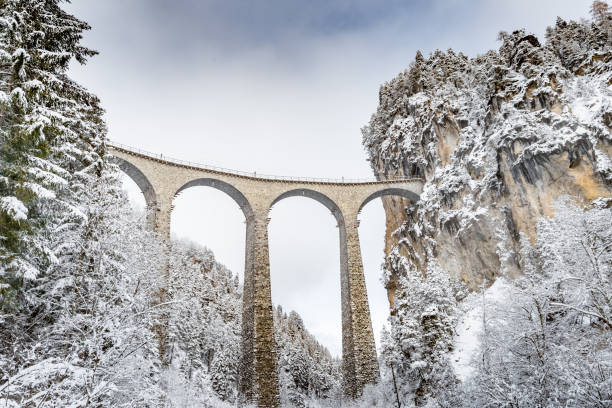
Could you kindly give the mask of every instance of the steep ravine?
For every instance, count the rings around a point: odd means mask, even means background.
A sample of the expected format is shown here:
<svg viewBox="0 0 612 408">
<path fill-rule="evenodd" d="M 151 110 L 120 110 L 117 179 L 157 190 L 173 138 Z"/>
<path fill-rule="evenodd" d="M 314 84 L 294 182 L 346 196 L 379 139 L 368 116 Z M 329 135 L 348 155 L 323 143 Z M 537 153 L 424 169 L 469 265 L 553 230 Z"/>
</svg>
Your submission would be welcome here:
<svg viewBox="0 0 612 408">
<path fill-rule="evenodd" d="M 428 59 L 419 53 L 408 69 L 381 87 L 378 108 L 363 131 L 363 143 L 376 176 L 381 179 L 398 175 L 424 177 L 426 184 L 420 201 L 416 204 L 400 198 L 384 198 L 384 205 L 387 216 L 386 252 L 386 280 L 391 306 L 397 277 L 412 267 L 424 273 L 427 263 L 435 260 L 452 275 L 460 277 L 472 287 L 501 274 L 513 277 L 521 273 L 520 240 L 537 241 L 536 220 L 542 216 L 555 217 L 553 203 L 561 196 L 569 196 L 581 206 L 588 206 L 594 199 L 602 199 L 612 206 L 612 136 L 612 67 L 611 22 L 610 18 L 594 23 L 574 23 L 558 19 L 555 26 L 548 29 L 546 43 L 522 31 L 500 34 L 501 48 L 470 59 L 460 53 L 435 51 Z"/>
</svg>

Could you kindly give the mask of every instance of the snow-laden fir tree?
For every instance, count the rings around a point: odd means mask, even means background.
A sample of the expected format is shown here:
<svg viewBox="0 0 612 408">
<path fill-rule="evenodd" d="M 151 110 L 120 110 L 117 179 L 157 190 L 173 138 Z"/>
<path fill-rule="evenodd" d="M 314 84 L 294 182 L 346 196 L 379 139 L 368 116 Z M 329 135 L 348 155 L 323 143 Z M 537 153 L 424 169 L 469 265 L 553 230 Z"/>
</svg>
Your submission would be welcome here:
<svg viewBox="0 0 612 408">
<path fill-rule="evenodd" d="M 241 342 L 242 289 L 237 276 L 215 260 L 214 255 L 207 249 L 186 241 L 174 241 L 170 251 L 169 308 L 170 312 L 169 339 L 171 352 L 170 367 L 164 375 L 168 386 L 168 404 L 173 407 L 214 407 L 233 406 L 237 399 L 237 387 Z M 274 313 L 276 338 L 279 351 L 279 383 L 284 406 L 305 407 L 320 402 L 331 406 L 338 401 L 341 381 L 339 360 L 332 358 L 330 354 L 305 328 L 301 318 L 295 311 L 287 314 L 278 306 Z"/>
<path fill-rule="evenodd" d="M 462 286 L 450 279 L 448 273 L 440 268 L 437 264 L 430 263 L 425 276 L 410 267 L 400 255 L 395 260 L 403 265 L 395 265 L 396 268 L 408 268 L 399 282 L 397 299 L 389 319 L 390 329 L 382 337 L 382 352 L 383 368 L 389 370 L 393 369 L 396 377 L 399 396 L 401 401 L 413 403 L 417 406 L 424 406 L 432 398 L 452 392 L 455 382 L 455 377 L 449 359 L 449 354 L 453 348 L 456 322 L 458 313 L 457 298 L 461 293 Z M 393 379 L 386 374 L 386 381 Z"/>
<path fill-rule="evenodd" d="M 81 35 L 89 25 L 62 11 L 60 0 L 0 1 L 0 332 L 0 405 L 12 407 L 49 406 L 111 406 L 156 405 L 161 399 L 157 383 L 158 361 L 150 328 L 154 312 L 150 305 L 150 291 L 157 287 L 153 276 L 160 262 L 158 241 L 152 234 L 144 232 L 125 210 L 128 206 L 117 178 L 118 168 L 108 164 L 104 156 L 105 127 L 98 99 L 67 76 L 68 66 L 73 59 L 81 63 L 96 53 L 80 45 Z"/>
<path fill-rule="evenodd" d="M 237 276 L 215 260 L 214 255 L 207 249 L 186 241 L 174 241 L 170 251 L 169 322 L 170 366 L 167 375 L 171 406 L 182 407 L 221 406 L 225 403 L 229 406 L 235 402 L 237 393 L 238 368 L 240 359 L 241 335 L 241 315 L 242 311 L 241 290 Z"/>
<path fill-rule="evenodd" d="M 300 408 L 314 406 L 319 403 L 323 406 L 337 406 L 341 398 L 341 387 L 340 360 L 332 357 L 329 351 L 316 340 L 306 329 L 302 318 L 294 311 L 286 314 L 279 305 L 274 313 L 276 342 L 279 348 L 278 353 L 279 359 L 278 364 L 281 401 L 283 406 Z"/>
<path fill-rule="evenodd" d="M 74 226 L 66 226 L 58 236 L 56 255 L 59 260 L 23 290 L 28 303 L 2 321 L 2 344 L 0 401 L 10 407 L 45 406 L 87 406 L 114 407 L 139 405 L 156 406 L 163 400 L 158 384 L 160 372 L 156 341 L 151 330 L 156 308 L 151 306 L 151 298 L 157 287 L 158 265 L 164 262 L 161 244 L 152 233 L 144 231 L 142 219 L 133 219 L 114 166 L 104 166 L 100 177 L 94 176 L 78 207 L 84 221 Z"/>
<path fill-rule="evenodd" d="M 100 172 L 102 148 L 105 126 L 101 118 L 102 112 L 96 97 L 70 79 L 66 74 L 71 60 L 83 63 L 96 52 L 80 45 L 81 34 L 90 26 L 63 11 L 58 0 L 2 0 L 0 4 L 0 237 L 0 293 L 5 307 L 8 302 L 17 302 L 15 290 L 24 280 L 32 280 L 46 270 L 56 259 L 48 232 L 62 224 L 78 223 L 83 216 L 78 210 L 78 199 L 84 184 L 82 173 Z"/>
</svg>

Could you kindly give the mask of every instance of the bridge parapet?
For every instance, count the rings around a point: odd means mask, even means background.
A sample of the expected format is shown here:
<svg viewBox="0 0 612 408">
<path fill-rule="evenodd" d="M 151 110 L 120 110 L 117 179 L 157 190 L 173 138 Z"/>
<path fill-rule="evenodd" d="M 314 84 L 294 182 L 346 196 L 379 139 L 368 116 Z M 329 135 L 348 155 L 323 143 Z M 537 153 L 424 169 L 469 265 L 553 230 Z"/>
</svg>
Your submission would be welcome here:
<svg viewBox="0 0 612 408">
<path fill-rule="evenodd" d="M 113 150 L 122 152 L 145 158 L 162 163 L 183 167 L 188 169 L 199 170 L 232 176 L 241 177 L 268 182 L 293 182 L 323 184 L 382 184 L 413 181 L 423 181 L 419 178 L 413 178 L 402 176 L 394 176 L 388 179 L 380 180 L 373 178 L 323 178 L 261 174 L 215 166 L 174 158 L 112 141 L 107 141 L 107 146 Z"/>
</svg>

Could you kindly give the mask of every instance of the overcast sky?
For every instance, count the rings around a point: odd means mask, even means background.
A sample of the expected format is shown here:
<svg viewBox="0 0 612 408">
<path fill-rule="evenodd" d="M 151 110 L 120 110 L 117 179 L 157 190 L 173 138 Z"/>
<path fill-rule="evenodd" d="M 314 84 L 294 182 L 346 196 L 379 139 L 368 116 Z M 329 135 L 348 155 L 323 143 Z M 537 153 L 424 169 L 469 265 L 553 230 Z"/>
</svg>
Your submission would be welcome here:
<svg viewBox="0 0 612 408">
<path fill-rule="evenodd" d="M 436 49 L 454 49 L 472 56 L 497 47 L 497 32 L 524 28 L 542 37 L 546 26 L 553 24 L 557 16 L 576 19 L 587 16 L 590 0 L 352 0 L 241 0 L 74 0 L 68 9 L 93 27 L 85 38 L 85 44 L 101 52 L 86 67 L 74 66 L 71 75 L 103 99 L 110 139 L 168 156 L 214 165 L 267 174 L 328 177 L 368 177 L 372 175 L 361 145 L 360 129 L 377 107 L 379 85 L 406 69 L 419 48 L 426 54 Z M 340 290 L 338 233 L 334 219 L 324 206 L 306 198 L 292 198 L 280 202 L 271 210 L 270 251 L 273 302 L 301 314 L 307 327 L 335 355 L 341 354 Z M 179 237 L 187 237 L 212 249 L 220 261 L 242 276 L 244 265 L 244 217 L 231 198 L 211 188 L 198 187 L 186 190 L 175 201 L 171 232 Z M 376 338 L 388 314 L 387 298 L 379 279 L 383 257 L 384 213 L 379 199 L 367 205 L 361 215 L 360 240 Z"/>
</svg>

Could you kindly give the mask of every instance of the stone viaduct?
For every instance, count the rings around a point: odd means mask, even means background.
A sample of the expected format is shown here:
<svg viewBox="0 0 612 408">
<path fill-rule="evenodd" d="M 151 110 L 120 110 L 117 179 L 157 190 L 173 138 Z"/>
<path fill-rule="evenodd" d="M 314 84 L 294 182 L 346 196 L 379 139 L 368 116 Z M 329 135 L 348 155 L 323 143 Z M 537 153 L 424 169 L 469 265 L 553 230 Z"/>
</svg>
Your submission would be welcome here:
<svg viewBox="0 0 612 408">
<path fill-rule="evenodd" d="M 422 179 L 403 179 L 380 181 L 338 181 L 264 176 L 215 168 L 168 158 L 118 144 L 108 144 L 108 151 L 123 172 L 135 181 L 144 195 L 148 209 L 147 223 L 166 239 L 170 240 L 170 223 L 173 198 L 185 189 L 195 186 L 209 186 L 225 192 L 235 200 L 244 214 L 246 221 L 246 245 L 243 300 L 242 355 L 240 367 L 239 390 L 244 401 L 256 402 L 259 407 L 277 407 L 279 403 L 276 348 L 275 344 L 271 292 L 268 240 L 268 214 L 274 204 L 287 197 L 302 196 L 312 198 L 328 208 L 338 223 L 340 242 L 341 311 L 342 319 L 342 364 L 344 393 L 349 397 L 358 396 L 366 384 L 378 382 L 379 371 L 363 270 L 358 231 L 358 213 L 370 200 L 387 195 L 397 195 L 417 201 L 422 190 Z"/>
</svg>

